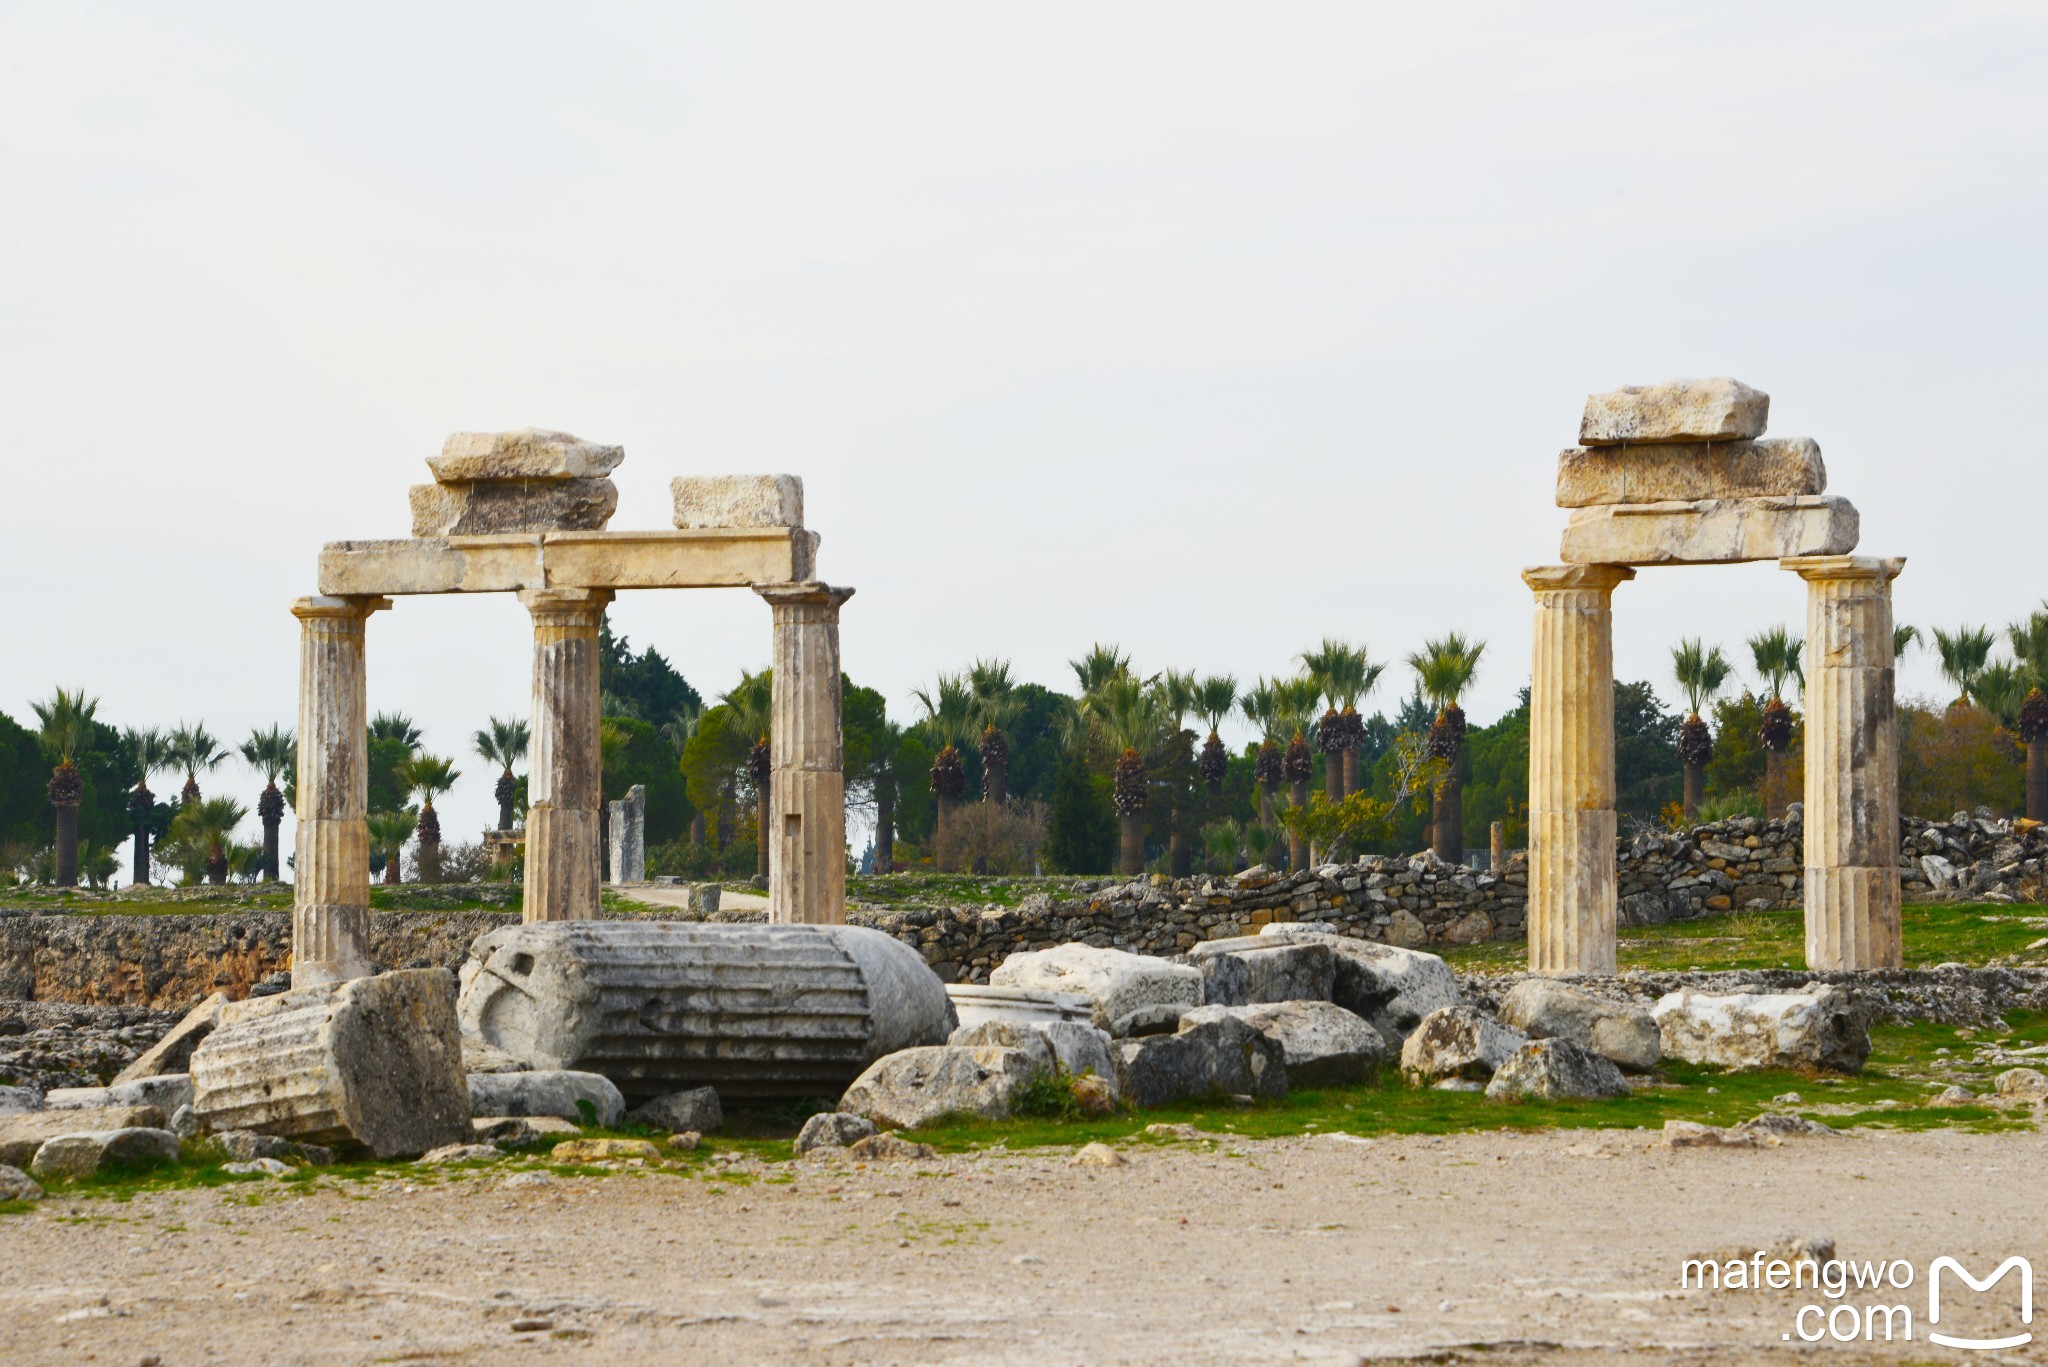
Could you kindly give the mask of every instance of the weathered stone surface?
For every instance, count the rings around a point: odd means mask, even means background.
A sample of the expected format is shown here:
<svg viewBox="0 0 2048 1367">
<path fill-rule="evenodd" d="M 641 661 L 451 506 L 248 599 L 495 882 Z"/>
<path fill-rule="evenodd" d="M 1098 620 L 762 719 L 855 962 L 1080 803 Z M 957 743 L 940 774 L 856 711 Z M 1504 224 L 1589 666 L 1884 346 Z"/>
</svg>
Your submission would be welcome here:
<svg viewBox="0 0 2048 1367">
<path fill-rule="evenodd" d="M 1403 1043 L 1401 1062 L 1404 1075 L 1417 1086 L 1447 1079 L 1484 1082 L 1527 1040 L 1524 1035 L 1471 1006 L 1460 1005 L 1438 1009 L 1426 1017 Z"/>
<path fill-rule="evenodd" d="M 627 1115 L 632 1123 L 674 1132 L 694 1131 L 700 1134 L 721 1129 L 723 1122 L 723 1109 L 715 1088 L 702 1087 L 665 1095 L 642 1104 Z"/>
<path fill-rule="evenodd" d="M 550 1155 L 556 1163 L 591 1163 L 633 1160 L 652 1161 L 661 1159 L 660 1151 L 653 1143 L 643 1140 L 595 1138 L 565 1141 L 554 1146 Z"/>
<path fill-rule="evenodd" d="M 470 1117 L 556 1117 L 569 1122 L 611 1128 L 620 1125 L 627 1115 L 626 1103 L 618 1088 L 608 1079 L 592 1072 L 552 1069 L 537 1069 L 514 1072 L 476 1073 L 465 1075 Z"/>
<path fill-rule="evenodd" d="M 1633 386 L 1588 396 L 1582 418 L 1579 441 L 1588 446 L 1629 442 L 1670 442 L 1744 440 L 1761 436 L 1767 425 L 1769 396 L 1727 376 L 1704 379 L 1674 379 L 1651 385 Z"/>
<path fill-rule="evenodd" d="M 1654 1069 L 1662 1054 L 1661 1032 L 1652 1011 L 1638 1004 L 1613 1001 L 1542 979 L 1529 979 L 1517 984 L 1503 999 L 1498 1013 L 1500 1021 L 1533 1039 L 1560 1038 L 1579 1044 L 1633 1072 L 1646 1072 Z"/>
<path fill-rule="evenodd" d="M 516 1148 L 529 1147 L 549 1140 L 575 1137 L 580 1125 L 551 1116 L 502 1117 L 475 1117 L 472 1122 L 472 1137 L 475 1142 L 492 1144 L 502 1148 Z"/>
<path fill-rule="evenodd" d="M 100 1087 L 54 1089 L 45 1096 L 44 1105 L 49 1110 L 71 1110 L 120 1106 L 154 1106 L 169 1114 L 193 1101 L 193 1087 L 188 1074 L 168 1074 Z"/>
<path fill-rule="evenodd" d="M 0 1115 L 16 1114 L 36 1111 L 43 1108 L 41 1094 L 31 1087 L 0 1087 Z"/>
<path fill-rule="evenodd" d="M 804 1155 L 821 1148 L 842 1148 L 875 1134 L 876 1126 L 868 1118 L 843 1112 L 821 1112 L 808 1117 L 794 1143 L 795 1153 Z"/>
<path fill-rule="evenodd" d="M 1183 1028 L 1226 1017 L 1238 1019 L 1282 1046 L 1289 1088 L 1361 1085 L 1371 1081 L 1390 1059 L 1390 1047 L 1372 1025 L 1349 1010 L 1325 1000 L 1290 1000 L 1233 1006 L 1205 1005 L 1181 1018 Z"/>
<path fill-rule="evenodd" d="M 155 1106 L 117 1106 L 108 1108 L 62 1111 L 42 1111 L 0 1116 L 0 1164 L 22 1168 L 28 1167 L 39 1149 L 49 1139 L 69 1134 L 142 1128 L 162 1128 L 166 1122 L 165 1114 Z"/>
<path fill-rule="evenodd" d="M 680 529 L 702 529 L 732 527 L 802 527 L 804 523 L 803 486 L 801 478 L 785 474 L 754 475 L 683 476 L 671 482 L 675 526 Z"/>
<path fill-rule="evenodd" d="M 620 589 L 639 588 L 736 587 L 807 581 L 813 574 L 818 536 L 802 529 L 768 527 L 671 531 L 561 531 L 329 542 L 321 549 L 317 582 L 323 594 L 337 596 L 505 592 L 547 587 Z"/>
<path fill-rule="evenodd" d="M 1755 1136 L 1732 1129 L 1681 1120 L 1666 1120 L 1662 1133 L 1663 1143 L 1671 1149 L 1696 1148 L 1756 1148 Z"/>
<path fill-rule="evenodd" d="M 436 481 L 444 483 L 537 480 L 593 480 L 607 477 L 623 460 L 623 447 L 589 442 L 568 434 L 544 429 L 530 428 L 505 432 L 460 432 L 449 435 L 440 454 L 426 461 Z"/>
<path fill-rule="evenodd" d="M 1116 1099 L 1113 1041 L 1107 1033 L 1083 1021 L 1053 1020 L 1024 1021 L 992 1020 L 971 1026 L 963 1025 L 951 1034 L 947 1044 L 957 1047 L 997 1047 L 1021 1049 L 1029 1053 L 1045 1050 L 1044 1067 L 1058 1069 L 1077 1079 L 1093 1076 L 1105 1080 L 1108 1087 L 1108 1099 L 1113 1106 Z"/>
<path fill-rule="evenodd" d="M 1994 1081 L 1994 1091 L 1999 1097 L 2022 1099 L 2048 1099 L 2048 1077 L 2039 1070 L 2027 1067 L 2016 1067 L 1998 1074 Z"/>
<path fill-rule="evenodd" d="M 410 487 L 413 536 L 420 538 L 603 530 L 617 508 L 618 488 L 608 479 L 564 479 L 511 483 L 423 484 Z"/>
<path fill-rule="evenodd" d="M 1495 1069 L 1484 1094 L 1493 1101 L 1529 1098 L 1545 1100 L 1614 1098 L 1628 1095 L 1631 1090 L 1619 1067 L 1611 1060 L 1567 1038 L 1543 1038 L 1522 1045 Z"/>
<path fill-rule="evenodd" d="M 443 1165 L 461 1162 L 495 1160 L 504 1157 L 502 1151 L 492 1144 L 450 1144 L 429 1152 L 414 1161 L 423 1165 Z"/>
<path fill-rule="evenodd" d="M 1217 1018 L 1183 1024 L 1178 1033 L 1119 1040 L 1115 1050 L 1119 1091 L 1126 1104 L 1142 1108 L 1170 1104 L 1174 1101 L 1247 1095 L 1259 1098 L 1285 1097 L 1288 1087 L 1284 1046 L 1233 1015 L 1221 1015 Z"/>
<path fill-rule="evenodd" d="M 1846 1072 L 1859 1071 L 1870 1051 L 1869 1012 L 1844 989 L 1834 986 L 1816 986 L 1797 992 L 1712 994 L 1686 989 L 1666 995 L 1653 1007 L 1666 1055 L 1693 1063 L 1712 1064 L 1733 1069 L 1806 1067 Z"/>
<path fill-rule="evenodd" d="M 30 1172 L 42 1181 L 76 1179 L 108 1168 L 148 1166 L 177 1160 L 180 1149 L 178 1137 L 166 1129 L 137 1127 L 65 1134 L 42 1143 L 30 1165 Z"/>
<path fill-rule="evenodd" d="M 973 983 L 952 983 L 945 986 L 962 1029 L 994 1020 L 1018 1021 L 1055 1020 L 1087 1022 L 1093 1018 L 1093 1004 L 1090 998 L 1074 993 L 1043 992 Z"/>
<path fill-rule="evenodd" d="M 1202 976 L 1198 969 L 1128 952 L 1075 942 L 1009 956 L 989 975 L 992 985 L 1082 995 L 1093 1003 L 1093 1023 L 1116 1038 L 1175 1026 L 1182 1014 L 1201 1004 Z"/>
<path fill-rule="evenodd" d="M 845 1149 L 845 1157 L 856 1162 L 918 1160 L 935 1158 L 936 1153 L 931 1145 L 904 1140 L 892 1132 L 873 1134 L 857 1140 Z M 828 1154 L 831 1150 L 817 1150 L 818 1154 Z"/>
<path fill-rule="evenodd" d="M 853 926 L 567 921 L 510 927 L 479 937 L 462 972 L 461 1018 L 465 1030 L 539 1068 L 572 1068 L 604 1074 L 633 1102 L 696 1086 L 714 1086 L 722 1096 L 819 1096 L 840 1092 L 874 1060 L 902 1049 L 943 1043 L 956 1022 L 942 984 L 915 949 L 877 931 Z"/>
<path fill-rule="evenodd" d="M 615 884 L 636 884 L 646 882 L 645 853 L 645 826 L 646 792 L 644 785 L 635 784 L 630 787 L 625 798 L 609 802 L 608 858 L 611 882 Z"/>
<path fill-rule="evenodd" d="M 1263 928 L 1262 936 L 1324 944 L 1334 956 L 1331 1000 L 1371 1023 L 1391 1048 L 1398 1048 L 1425 1016 L 1442 1007 L 1455 1005 L 1461 1000 L 1456 975 L 1440 957 L 1420 951 L 1323 931 L 1314 923 L 1275 923 Z"/>
<path fill-rule="evenodd" d="M 1860 518 L 1854 506 L 1842 497 L 1825 495 L 1686 501 L 1581 508 L 1573 513 L 1562 537 L 1560 559 L 1571 564 L 1635 566 L 1686 563 L 1725 563 L 1845 554 L 1855 548 L 1860 535 Z"/>
<path fill-rule="evenodd" d="M 20 1169 L 9 1165 L 0 1165 L 0 1202 L 34 1201 L 42 1198 L 44 1194 L 43 1188 Z"/>
<path fill-rule="evenodd" d="M 1255 936 L 1206 942 L 1192 948 L 1188 960 L 1202 973 L 1204 1005 L 1236 1006 L 1257 1003 L 1331 999 L 1334 976 L 1334 958 L 1330 947 L 1316 940 L 1278 940 L 1273 937 Z"/>
<path fill-rule="evenodd" d="M 914 1129 L 954 1114 L 996 1119 L 1007 1117 L 1017 1091 L 1044 1072 L 1048 1053 L 995 1047 L 928 1046 L 900 1051 L 876 1061 L 850 1086 L 838 1105 L 840 1111 L 869 1118 L 881 1129 Z"/>
<path fill-rule="evenodd" d="M 222 1022 L 192 1054 L 195 1111 L 208 1130 L 248 1129 L 326 1145 L 360 1146 L 381 1158 L 412 1156 L 469 1138 L 471 1113 L 460 1057 L 453 986 L 443 969 L 401 970 L 234 1004 L 224 1010 Z"/>
<path fill-rule="evenodd" d="M 1790 1114 L 1776 1113 L 1763 1113 L 1738 1123 L 1733 1129 L 1738 1134 L 1750 1135 L 1769 1145 L 1776 1146 L 1788 1138 L 1808 1137 L 1831 1138 L 1844 1138 L 1843 1133 L 1821 1122 Z"/>
<path fill-rule="evenodd" d="M 190 1011 L 171 1031 L 122 1070 L 112 1081 L 117 1085 L 162 1075 L 187 1073 L 191 1053 L 217 1025 L 228 998 L 216 991 Z"/>
<path fill-rule="evenodd" d="M 754 592 L 771 606 L 770 768 L 765 829 L 776 833 L 768 850 L 769 921 L 779 923 L 844 925 L 846 918 L 845 790 L 839 616 L 854 589 L 817 583 L 755 587 Z"/>
<path fill-rule="evenodd" d="M 1068 1160 L 1070 1166 L 1117 1167 L 1129 1166 L 1129 1160 L 1117 1150 L 1102 1142 L 1092 1142 L 1083 1146 Z"/>
<path fill-rule="evenodd" d="M 1819 446 L 1809 438 L 1768 438 L 1760 440 L 1566 448 L 1560 455 L 1555 502 L 1563 508 L 1777 496 L 1819 495 L 1826 490 L 1826 475 Z"/>
</svg>

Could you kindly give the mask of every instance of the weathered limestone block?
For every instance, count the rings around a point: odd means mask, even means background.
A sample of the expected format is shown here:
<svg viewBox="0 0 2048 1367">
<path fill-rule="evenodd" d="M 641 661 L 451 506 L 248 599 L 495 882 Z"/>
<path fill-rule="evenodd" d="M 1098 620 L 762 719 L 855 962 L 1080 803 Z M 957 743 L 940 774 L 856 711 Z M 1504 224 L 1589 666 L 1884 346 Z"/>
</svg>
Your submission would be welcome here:
<svg viewBox="0 0 2048 1367">
<path fill-rule="evenodd" d="M 530 428 L 505 432 L 457 432 L 446 438 L 441 454 L 426 461 L 436 481 L 449 484 L 493 481 L 564 480 L 599 480 L 609 475 L 623 460 L 623 447 L 588 442 L 563 432 Z"/>
<path fill-rule="evenodd" d="M 724 1115 L 722 1105 L 715 1089 L 703 1086 L 654 1098 L 631 1111 L 627 1117 L 630 1122 L 675 1133 L 687 1132 L 708 1133 L 722 1128 Z"/>
<path fill-rule="evenodd" d="M 1184 1013 L 1201 1004 L 1203 980 L 1199 969 L 1124 951 L 1071 942 L 1050 949 L 1013 954 L 990 974 L 991 985 L 1083 995 L 1093 1003 L 1093 1023 L 1116 1038 L 1173 1027 Z"/>
<path fill-rule="evenodd" d="M 1844 498 L 1824 495 L 1816 497 L 1771 497 L 1605 506 L 1575 510 L 1563 534 L 1560 557 L 1566 563 L 1596 565 L 1648 565 L 1688 563 L 1724 563 L 1844 554 L 1854 549 L 1861 532 L 1858 511 Z"/>
<path fill-rule="evenodd" d="M 574 1123 L 613 1128 L 624 1120 L 627 1110 L 623 1095 L 609 1079 L 594 1073 L 559 1069 L 538 1069 L 513 1072 L 470 1073 L 465 1076 L 471 1117 L 555 1117 Z"/>
<path fill-rule="evenodd" d="M 187 1074 L 169 1074 L 98 1087 L 52 1089 L 44 1098 L 44 1106 L 50 1110 L 94 1109 L 117 1106 L 155 1106 L 169 1115 L 193 1100 L 193 1086 Z"/>
<path fill-rule="evenodd" d="M 675 527 L 682 529 L 734 527 L 803 527 L 804 516 L 802 479 L 785 474 L 759 475 L 683 476 L 671 481 Z"/>
<path fill-rule="evenodd" d="M 1580 432 L 1580 443 L 1590 446 L 1626 442 L 1669 442 L 1746 440 L 1761 436 L 1767 425 L 1769 396 L 1727 376 L 1707 379 L 1674 379 L 1651 385 L 1631 386 L 1587 397 Z"/>
<path fill-rule="evenodd" d="M 1118 1089 L 1126 1104 L 1146 1109 L 1184 1100 L 1245 1096 L 1274 1099 L 1287 1095 L 1288 1081 L 1284 1046 L 1235 1016 L 1219 1014 L 1216 1018 L 1185 1024 L 1176 1033 L 1119 1040 L 1115 1049 Z"/>
<path fill-rule="evenodd" d="M 865 1117 L 882 1129 L 915 1129 L 954 1114 L 999 1120 L 1008 1116 L 1017 1092 L 1045 1070 L 1045 1053 L 997 1047 L 958 1047 L 941 1045 L 902 1050 L 873 1062 L 846 1091 L 837 1108 L 842 1112 Z"/>
<path fill-rule="evenodd" d="M 34 1089 L 27 1087 L 0 1086 L 0 1116 L 33 1112 L 43 1109 L 42 1095 Z"/>
<path fill-rule="evenodd" d="M 118 1106 L 114 1107 L 59 1111 L 40 1111 L 0 1116 L 0 1164 L 26 1169 L 42 1145 L 50 1139 L 70 1134 L 139 1128 L 160 1129 L 166 1124 L 165 1114 L 155 1106 Z"/>
<path fill-rule="evenodd" d="M 1562 508 L 1776 496 L 1819 495 L 1825 491 L 1826 476 L 1819 446 L 1809 438 L 1769 438 L 1753 441 L 1703 442 L 1566 448 L 1559 457 L 1556 503 Z"/>
<path fill-rule="evenodd" d="M 219 1022 L 227 997 L 215 992 L 195 1007 L 155 1044 L 124 1068 L 112 1081 L 117 1085 L 163 1075 L 187 1073 L 191 1053 Z"/>
<path fill-rule="evenodd" d="M 962 1029 L 997 1020 L 1023 1022 L 1048 1021 L 1068 1021 L 1089 1022 L 1093 1013 L 1093 1001 L 1088 997 L 1073 993 L 1043 992 L 973 983 L 951 983 L 945 989 L 954 1007 Z"/>
<path fill-rule="evenodd" d="M 1660 1027 L 1649 1009 L 1639 1005 L 1608 1000 L 1544 979 L 1527 979 L 1513 987 L 1500 1004 L 1499 1020 L 1534 1039 L 1565 1038 L 1637 1073 L 1654 1069 L 1662 1054 Z"/>
<path fill-rule="evenodd" d="M 843 1112 L 822 1112 L 809 1116 L 794 1142 L 794 1150 L 800 1157 L 815 1150 L 844 1148 L 878 1133 L 875 1124 L 866 1118 Z"/>
<path fill-rule="evenodd" d="M 1397 1049 L 1423 1018 L 1439 1008 L 1455 1005 L 1462 999 L 1455 974 L 1440 957 L 1420 951 L 1319 931 L 1313 923 L 1273 923 L 1262 929 L 1262 936 L 1322 944 L 1332 952 L 1334 973 L 1331 1001 L 1371 1023 L 1390 1047 Z"/>
<path fill-rule="evenodd" d="M 1402 1045 L 1402 1071 L 1413 1084 L 1422 1085 L 1444 1079 L 1486 1080 L 1513 1052 L 1527 1042 L 1526 1036 L 1469 1005 L 1441 1008 L 1424 1019 Z"/>
<path fill-rule="evenodd" d="M 30 1173 L 44 1181 L 73 1179 L 93 1174 L 107 1168 L 148 1166 L 177 1160 L 180 1150 L 179 1138 L 172 1132 L 161 1128 L 136 1127 L 101 1131 L 89 1131 L 54 1137 L 41 1145 L 30 1164 Z"/>
<path fill-rule="evenodd" d="M 1840 987 L 1815 985 L 1798 992 L 1713 994 L 1687 988 L 1664 996 L 1652 1010 L 1661 1030 L 1664 1054 L 1692 1063 L 1711 1064 L 1731 1069 L 1808 1067 L 1843 1072 L 1859 1072 L 1870 1051 L 1869 1010 Z"/>
<path fill-rule="evenodd" d="M 821 1096 L 840 1092 L 874 1060 L 905 1048 L 942 1044 L 956 1023 L 942 984 L 915 949 L 877 931 L 860 927 L 565 920 L 509 927 L 479 936 L 462 971 L 461 1018 L 464 1031 L 539 1068 L 571 1068 L 603 1074 L 633 1103 L 698 1085 L 715 1087 L 722 1096 Z"/>
<path fill-rule="evenodd" d="M 0 1202 L 26 1202 L 40 1200 L 45 1194 L 43 1188 L 19 1168 L 9 1165 L 0 1165 Z"/>
<path fill-rule="evenodd" d="M 1289 1000 L 1246 1005 L 1204 1005 L 1182 1018 L 1182 1029 L 1225 1017 L 1238 1019 L 1282 1046 L 1290 1088 L 1362 1085 L 1373 1080 L 1390 1059 L 1390 1049 L 1378 1031 L 1362 1018 L 1330 1001 Z"/>
<path fill-rule="evenodd" d="M 1312 940 L 1290 941 L 1258 936 L 1204 942 L 1190 951 L 1189 960 L 1203 975 L 1203 1004 L 1231 1006 L 1303 1000 L 1330 1001 L 1334 980 L 1334 957 L 1328 945 Z"/>
<path fill-rule="evenodd" d="M 1074 1077 L 1094 1076 L 1108 1080 L 1113 1090 L 1115 1073 L 1111 1036 L 1085 1021 L 1024 1021 L 994 1020 L 959 1027 L 949 1036 L 948 1044 L 958 1047 L 1005 1047 L 1031 1052 L 1045 1050 L 1047 1069 L 1055 1067 Z"/>
<path fill-rule="evenodd" d="M 443 969 L 402 970 L 230 1004 L 217 1028 L 191 1055 L 195 1112 L 208 1130 L 247 1129 L 325 1145 L 362 1147 L 379 1158 L 410 1157 L 471 1138 L 471 1112 L 461 1062 L 453 986 Z"/>
<path fill-rule="evenodd" d="M 1631 1090 L 1619 1067 L 1613 1061 L 1567 1038 L 1544 1038 L 1522 1045 L 1495 1069 L 1484 1094 L 1491 1100 L 1539 1099 L 1544 1100 L 1616 1098 L 1628 1095 Z"/>
<path fill-rule="evenodd" d="M 646 792 L 644 785 L 635 784 L 630 787 L 625 798 L 609 802 L 609 865 L 613 884 L 636 884 L 646 882 L 645 859 L 645 826 Z"/>
<path fill-rule="evenodd" d="M 617 507 L 618 489 L 609 479 L 548 479 L 516 482 L 437 483 L 413 485 L 409 492 L 413 536 L 423 538 L 604 529 Z"/>
</svg>

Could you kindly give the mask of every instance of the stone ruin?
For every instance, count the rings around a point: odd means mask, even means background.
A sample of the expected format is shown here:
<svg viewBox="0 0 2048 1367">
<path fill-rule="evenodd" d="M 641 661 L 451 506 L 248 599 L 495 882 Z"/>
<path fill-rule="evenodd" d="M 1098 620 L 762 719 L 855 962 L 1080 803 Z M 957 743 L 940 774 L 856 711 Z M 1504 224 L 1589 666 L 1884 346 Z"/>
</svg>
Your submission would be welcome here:
<svg viewBox="0 0 2048 1367">
<path fill-rule="evenodd" d="M 1807 964 L 1814 969 L 1896 969 L 1902 960 L 1891 584 L 1905 560 L 1854 556 L 1861 529 L 1853 504 L 1825 493 L 1826 477 L 1818 445 L 1806 438 L 1764 438 L 1769 395 L 1726 377 L 1632 387 L 1587 398 L 1578 445 L 1560 456 L 1556 503 L 1571 511 L 1557 565 L 1528 568 L 1522 576 L 1536 597 L 1531 702 L 1528 906 L 1529 968 L 1545 974 L 1615 973 L 1617 886 L 1611 594 L 1643 566 L 1775 560 L 1808 583 L 1803 874 Z"/>
</svg>

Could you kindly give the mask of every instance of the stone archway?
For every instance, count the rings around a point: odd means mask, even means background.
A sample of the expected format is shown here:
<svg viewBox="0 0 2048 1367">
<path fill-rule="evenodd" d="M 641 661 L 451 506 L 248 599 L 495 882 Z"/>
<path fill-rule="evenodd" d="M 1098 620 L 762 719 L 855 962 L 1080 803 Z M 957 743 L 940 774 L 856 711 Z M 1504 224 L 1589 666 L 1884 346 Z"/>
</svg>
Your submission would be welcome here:
<svg viewBox="0 0 2048 1367">
<path fill-rule="evenodd" d="M 1612 593 L 1641 567 L 1774 560 L 1807 582 L 1803 896 L 1808 967 L 1819 969 L 1897 968 L 1902 962 L 1891 586 L 1905 560 L 1854 556 L 1861 528 L 1853 504 L 1824 493 L 1826 478 L 1817 445 L 1805 438 L 1764 439 L 1769 396 L 1726 377 L 1629 388 L 1588 397 L 1578 445 L 1560 456 L 1558 504 L 1572 510 L 1557 565 L 1530 567 L 1522 576 L 1535 595 L 1530 747 L 1528 965 L 1535 973 L 1616 972 L 1617 838 L 1613 720 Z"/>
</svg>

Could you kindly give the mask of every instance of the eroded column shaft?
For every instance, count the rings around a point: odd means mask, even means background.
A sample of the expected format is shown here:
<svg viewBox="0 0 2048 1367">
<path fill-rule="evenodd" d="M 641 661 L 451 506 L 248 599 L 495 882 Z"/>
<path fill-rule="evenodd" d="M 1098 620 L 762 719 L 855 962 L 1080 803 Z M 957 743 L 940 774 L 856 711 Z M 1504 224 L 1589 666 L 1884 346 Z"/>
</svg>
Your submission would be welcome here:
<svg viewBox="0 0 2048 1367">
<path fill-rule="evenodd" d="M 1841 970 L 1901 967 L 1898 777 L 1891 585 L 1904 560 L 1829 555 L 1781 561 L 1808 582 L 1803 836 L 1806 961 L 1809 968 Z"/>
<path fill-rule="evenodd" d="M 301 623 L 301 668 L 298 727 L 292 977 L 295 988 L 369 976 L 369 846 L 367 820 L 366 618 L 389 603 L 389 599 L 362 597 L 309 597 L 296 600 L 291 609 Z"/>
<path fill-rule="evenodd" d="M 1538 973 L 1614 973 L 1616 966 L 1616 835 L 1611 592 L 1616 585 L 1634 577 L 1634 571 L 1617 565 L 1535 567 L 1523 573 L 1535 596 L 1531 700 L 1528 883 L 1528 968 Z"/>
<path fill-rule="evenodd" d="M 538 589 L 519 593 L 534 622 L 534 655 L 526 850 L 524 917 L 525 922 L 596 918 L 601 882 L 600 821 L 601 782 L 599 656 L 600 620 L 611 595 L 608 590 Z"/>
<path fill-rule="evenodd" d="M 755 590 L 770 603 L 773 615 L 770 816 L 770 921 L 837 924 L 845 922 L 845 825 L 839 611 L 854 590 L 811 583 Z"/>
</svg>

